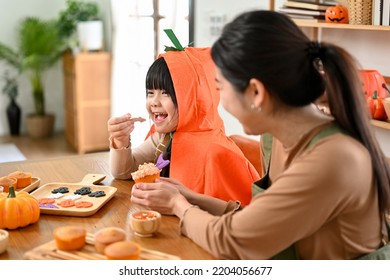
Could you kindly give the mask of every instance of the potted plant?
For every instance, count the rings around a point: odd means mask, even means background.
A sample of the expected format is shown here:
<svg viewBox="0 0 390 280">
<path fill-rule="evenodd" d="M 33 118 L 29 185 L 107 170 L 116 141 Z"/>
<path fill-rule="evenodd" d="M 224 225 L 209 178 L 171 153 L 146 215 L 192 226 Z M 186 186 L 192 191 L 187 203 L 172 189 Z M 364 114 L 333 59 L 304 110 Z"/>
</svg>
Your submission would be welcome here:
<svg viewBox="0 0 390 280">
<path fill-rule="evenodd" d="M 64 51 L 65 46 L 59 35 L 56 21 L 47 21 L 32 17 L 28 17 L 22 20 L 17 30 L 17 47 L 16 51 L 0 42 L 0 60 L 3 60 L 16 69 L 21 74 L 25 72 L 28 73 L 32 88 L 35 112 L 27 116 L 27 128 L 28 134 L 32 137 L 37 138 L 50 136 L 54 129 L 54 114 L 46 114 L 45 101 L 45 91 L 43 81 L 43 75 L 45 71 L 49 69 L 52 65 L 58 61 Z"/>
<path fill-rule="evenodd" d="M 9 106 L 8 104 L 6 112 L 7 114 L 7 118 L 11 135 L 19 135 L 20 133 L 21 114 L 21 110 L 19 106 L 16 102 L 16 98 L 18 94 L 18 86 L 16 77 L 11 77 L 7 70 L 3 77 L 5 83 L 2 89 L 2 92 L 9 97 L 10 101 Z"/>
<path fill-rule="evenodd" d="M 90 51 L 101 50 L 103 46 L 103 25 L 99 15 L 99 11 L 97 3 L 91 2 L 85 2 L 74 0 L 68 0 L 67 3 L 66 9 L 61 11 L 59 16 L 58 25 L 60 32 L 60 36 L 68 42 L 68 46 L 74 50 L 78 47 L 83 50 Z"/>
</svg>

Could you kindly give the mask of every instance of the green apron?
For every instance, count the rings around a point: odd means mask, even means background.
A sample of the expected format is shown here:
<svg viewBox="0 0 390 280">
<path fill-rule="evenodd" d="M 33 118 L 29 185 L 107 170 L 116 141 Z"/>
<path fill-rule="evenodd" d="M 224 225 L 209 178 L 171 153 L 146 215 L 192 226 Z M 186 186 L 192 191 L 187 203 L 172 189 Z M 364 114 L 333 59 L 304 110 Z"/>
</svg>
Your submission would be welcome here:
<svg viewBox="0 0 390 280">
<path fill-rule="evenodd" d="M 272 136 L 267 133 L 262 135 L 263 147 L 265 160 L 264 161 L 266 168 L 266 174 L 259 180 L 253 183 L 252 188 L 252 196 L 258 195 L 265 191 L 270 185 L 269 178 L 269 172 L 271 155 L 272 145 Z M 333 125 L 324 129 L 314 136 L 310 142 L 307 148 L 311 148 L 316 143 L 320 140 L 336 133 L 343 132 L 337 125 Z M 290 260 L 299 259 L 299 258 L 295 247 L 293 243 L 291 246 L 285 249 L 274 256 L 270 259 L 277 260 Z"/>
</svg>

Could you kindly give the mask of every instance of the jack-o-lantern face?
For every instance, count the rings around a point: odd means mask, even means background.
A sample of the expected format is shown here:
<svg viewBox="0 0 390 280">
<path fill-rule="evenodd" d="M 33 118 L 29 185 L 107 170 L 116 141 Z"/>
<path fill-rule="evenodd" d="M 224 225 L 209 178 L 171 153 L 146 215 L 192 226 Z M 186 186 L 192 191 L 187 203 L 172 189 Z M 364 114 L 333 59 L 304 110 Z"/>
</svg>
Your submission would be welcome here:
<svg viewBox="0 0 390 280">
<path fill-rule="evenodd" d="M 337 6 L 332 6 L 327 8 L 325 14 L 325 18 L 326 22 L 331 23 L 348 23 L 348 12 L 347 8 L 344 7 L 339 5 L 335 5 Z"/>
</svg>

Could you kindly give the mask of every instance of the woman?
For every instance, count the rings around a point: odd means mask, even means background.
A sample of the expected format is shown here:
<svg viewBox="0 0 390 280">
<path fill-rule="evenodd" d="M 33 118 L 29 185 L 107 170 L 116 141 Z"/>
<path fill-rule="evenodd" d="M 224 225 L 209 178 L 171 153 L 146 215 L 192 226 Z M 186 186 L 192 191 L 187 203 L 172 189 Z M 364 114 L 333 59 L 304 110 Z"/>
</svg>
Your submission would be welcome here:
<svg viewBox="0 0 390 280">
<path fill-rule="evenodd" d="M 257 172 L 230 138 L 225 135 L 223 122 L 218 113 L 219 95 L 215 87 L 215 65 L 211 59 L 210 48 L 185 48 L 184 51 L 169 51 L 161 55 L 151 66 L 146 77 L 146 108 L 153 123 L 149 136 L 143 144 L 133 150 L 131 146 L 130 135 L 134 128 L 134 122 L 138 119 L 132 119 L 130 113 L 120 117 L 113 117 L 108 122 L 111 146 L 110 153 L 110 165 L 113 176 L 120 179 L 131 179 L 131 173 L 137 170 L 138 166 L 146 162 L 155 162 L 161 167 L 170 160 L 169 165 L 165 166 L 161 172 L 162 176 L 175 178 L 196 192 L 213 196 L 225 200 L 237 199 L 248 205 L 251 199 L 251 184 L 260 177 Z"/>
<path fill-rule="evenodd" d="M 270 186 L 263 192 L 255 196 L 248 206 L 242 207 L 233 202 L 225 202 L 191 192 L 178 182 L 166 179 L 154 184 L 140 184 L 133 187 L 132 202 L 146 204 L 163 213 L 177 215 L 181 220 L 182 233 L 219 258 L 238 259 L 270 259 L 291 248 L 295 250 L 296 257 L 303 259 L 353 259 L 374 251 L 381 246 L 381 224 L 389 209 L 390 171 L 372 130 L 355 62 L 345 50 L 331 44 L 312 42 L 304 34 L 287 16 L 271 11 L 253 11 L 242 14 L 224 28 L 221 36 L 212 47 L 212 57 L 217 66 L 217 84 L 220 91 L 222 105 L 241 122 L 247 134 L 259 134 L 270 133 L 273 137 L 269 173 Z M 312 104 L 326 92 L 331 115 L 324 113 Z"/>
</svg>

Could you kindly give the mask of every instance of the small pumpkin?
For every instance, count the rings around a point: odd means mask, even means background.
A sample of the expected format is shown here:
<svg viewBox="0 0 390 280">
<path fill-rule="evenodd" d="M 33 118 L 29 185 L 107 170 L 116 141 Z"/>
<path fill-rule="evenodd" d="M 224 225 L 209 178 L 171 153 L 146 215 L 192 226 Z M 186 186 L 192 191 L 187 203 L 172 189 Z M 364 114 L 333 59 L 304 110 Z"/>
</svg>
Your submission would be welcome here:
<svg viewBox="0 0 390 280">
<path fill-rule="evenodd" d="M 388 117 L 385 110 L 383 103 L 383 98 L 379 97 L 377 93 L 377 91 L 375 91 L 373 95 L 371 97 L 367 97 L 366 99 L 368 104 L 370 114 L 373 119 L 378 120 L 383 120 L 381 121 L 387 120 Z"/>
<path fill-rule="evenodd" d="M 38 221 L 40 217 L 40 209 L 39 204 L 36 198 L 30 194 L 24 191 L 15 192 L 14 186 L 9 186 L 9 193 L 0 193 L 0 229 L 14 229 L 32 224 Z"/>
<path fill-rule="evenodd" d="M 338 5 L 334 6 L 331 6 L 327 8 L 325 14 L 325 18 L 326 22 L 331 23 L 344 23 L 344 24 L 349 22 L 348 11 L 348 9 L 342 6 Z"/>
</svg>

